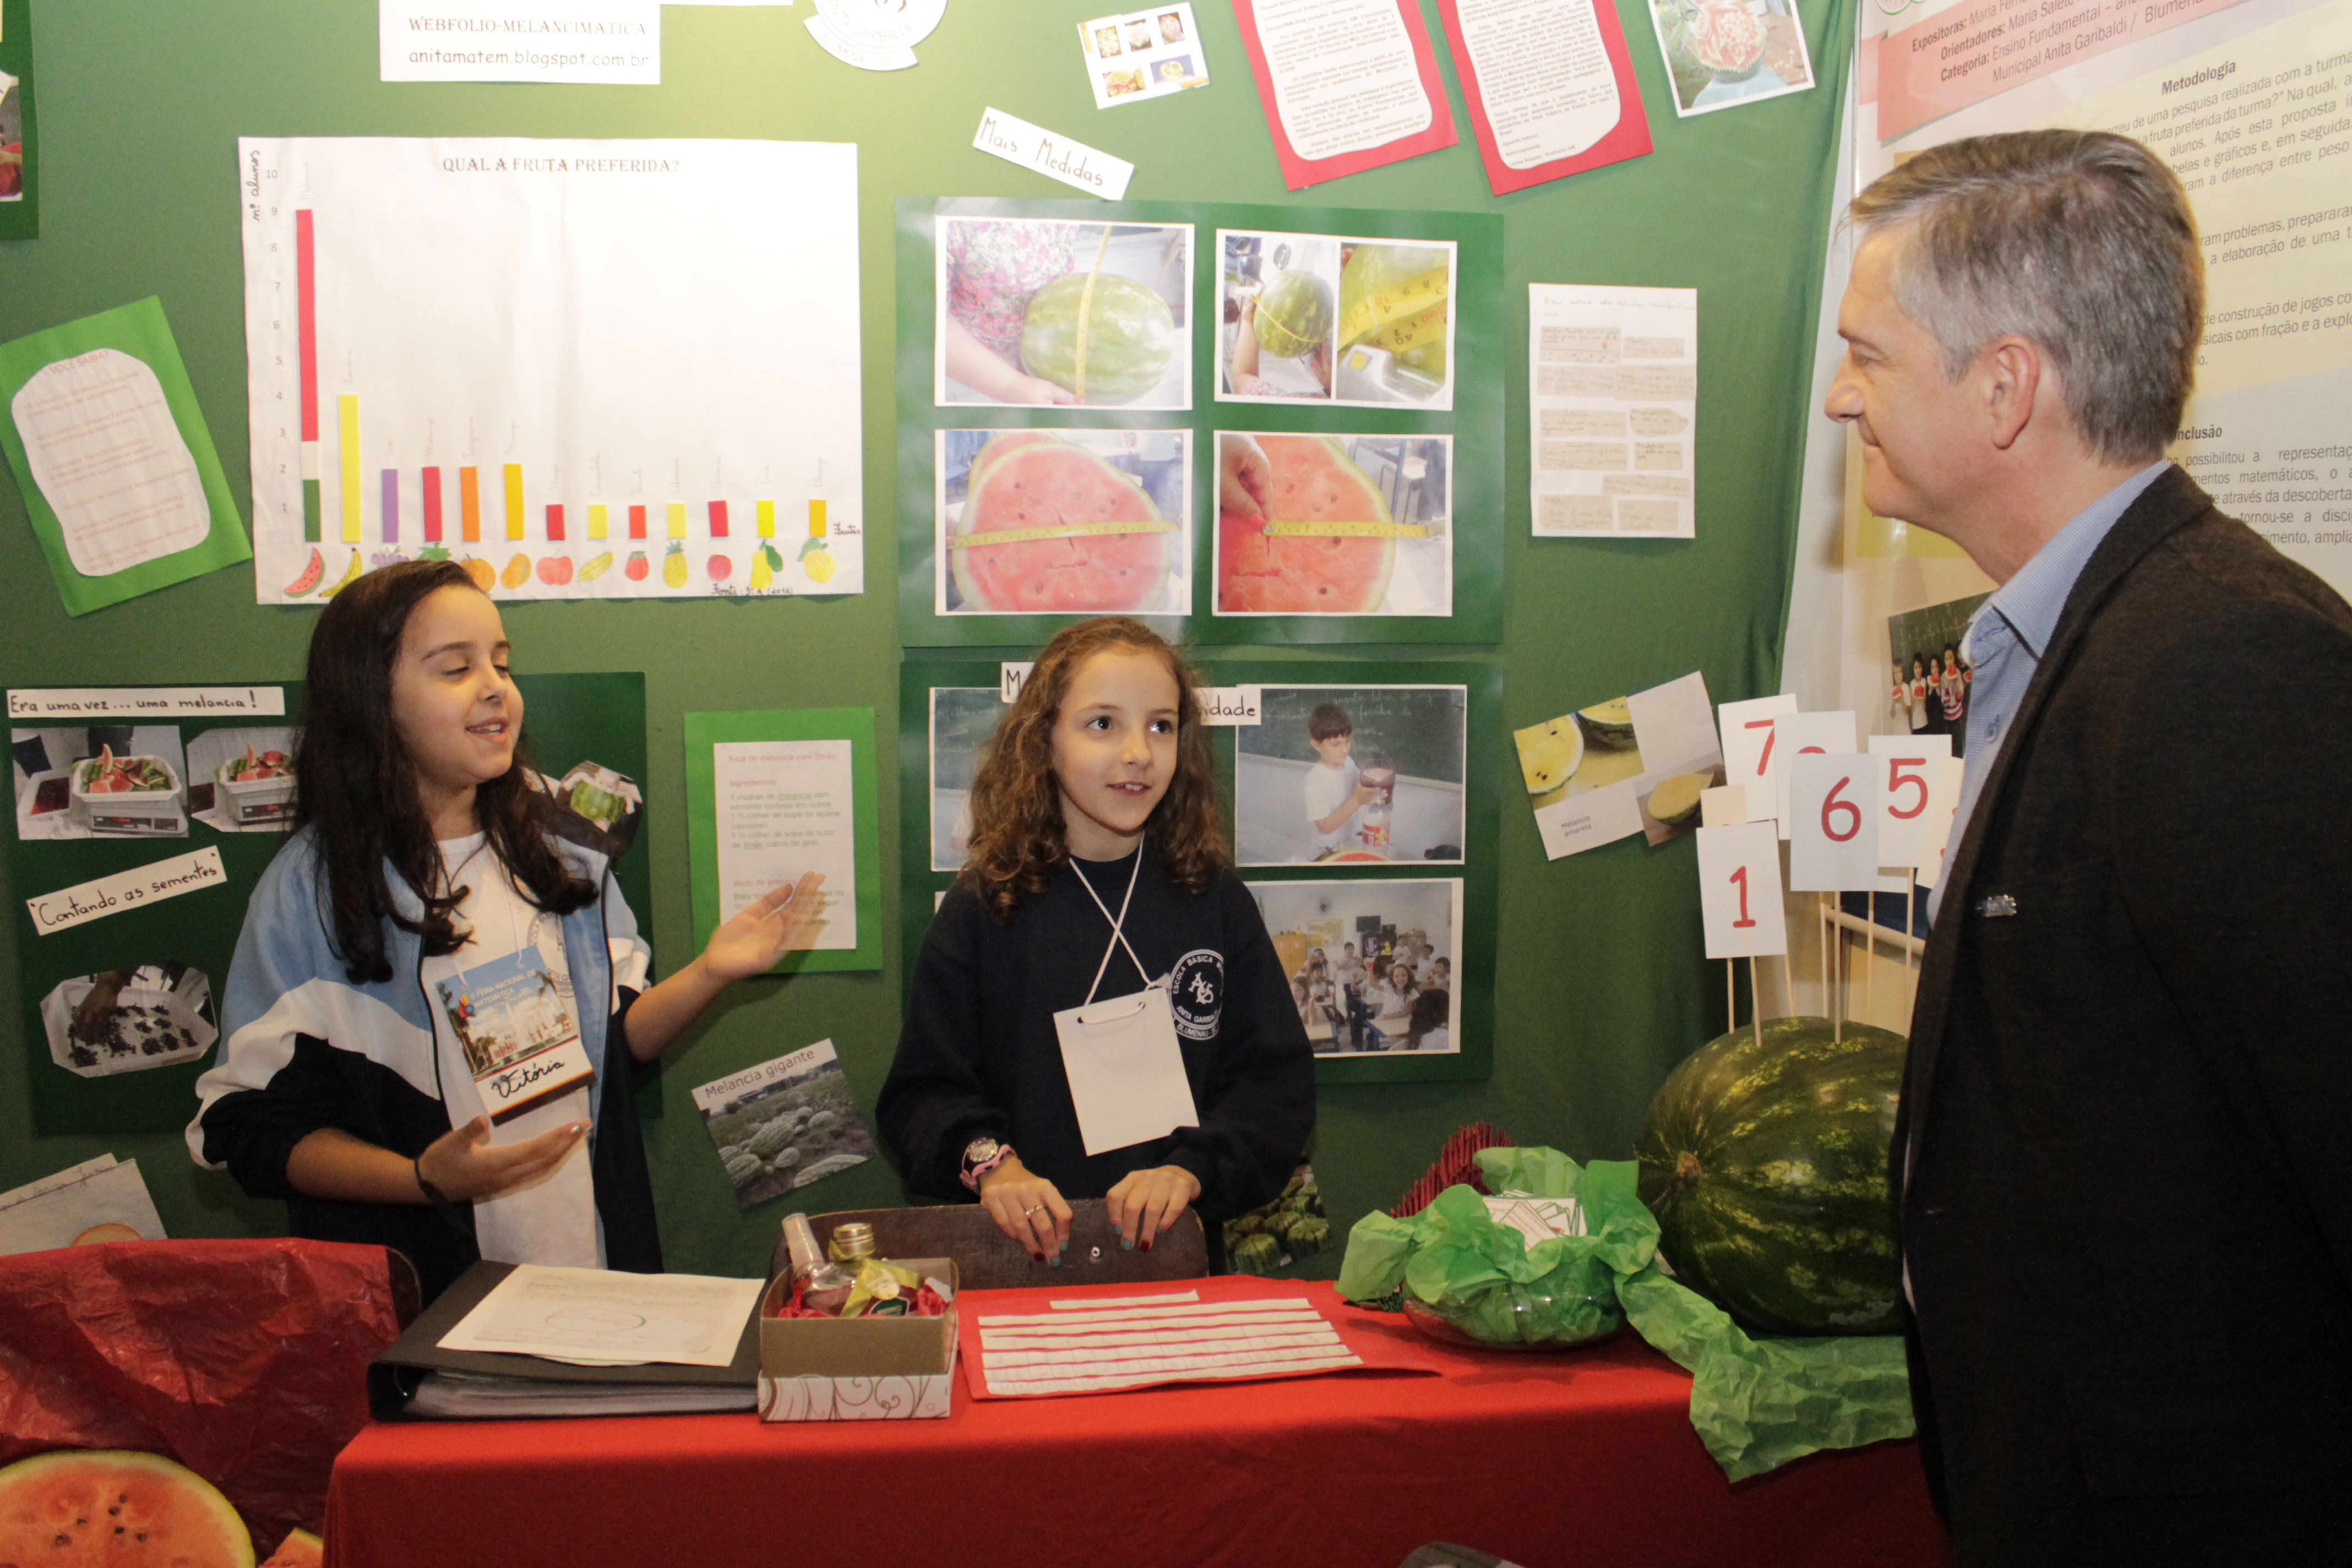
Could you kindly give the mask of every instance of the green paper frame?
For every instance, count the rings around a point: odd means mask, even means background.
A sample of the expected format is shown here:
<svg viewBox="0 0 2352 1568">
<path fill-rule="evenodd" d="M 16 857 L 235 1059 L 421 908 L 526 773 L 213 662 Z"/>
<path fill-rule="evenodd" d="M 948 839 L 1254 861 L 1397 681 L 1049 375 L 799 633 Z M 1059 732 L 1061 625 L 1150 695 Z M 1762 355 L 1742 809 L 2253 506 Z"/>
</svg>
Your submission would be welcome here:
<svg viewBox="0 0 2352 1568">
<path fill-rule="evenodd" d="M 21 121 L 23 177 L 19 199 L 0 203 L 0 241 L 38 237 L 40 184 L 31 18 L 32 0 L 0 0 L 0 70 L 18 79 L 14 93 Z"/>
<path fill-rule="evenodd" d="M 41 999 L 62 980 L 133 963 L 174 957 L 204 971 L 212 987 L 217 1015 L 247 900 L 258 879 L 287 839 L 278 833 L 221 833 L 193 820 L 186 838 L 22 841 L 15 832 L 13 817 L 5 828 L 13 885 L 27 897 L 113 874 L 210 846 L 220 850 L 226 883 L 39 936 L 21 898 L 15 908 L 33 1126 L 40 1136 L 172 1132 L 184 1126 L 195 1111 L 194 1080 L 217 1060 L 217 1048 L 189 1063 L 84 1079 L 52 1064 L 39 1012 Z M 592 760 L 646 784 L 645 677 L 637 672 L 517 676 L 526 711 L 525 739 L 541 771 L 559 776 L 576 763 Z M 282 687 L 286 718 L 156 719 L 180 726 L 184 742 L 205 730 L 299 723 L 303 683 L 245 680 L 228 677 L 187 679 L 174 684 Z M 614 866 L 614 874 L 648 941 L 652 941 L 650 857 L 640 838 Z M 660 1096 L 639 1089 L 640 1117 L 660 1115 Z"/>
<path fill-rule="evenodd" d="M 1458 940 L 1454 1052 L 1318 1058 L 1318 1082 L 1331 1084 L 1486 1080 L 1493 1072 L 1502 784 L 1517 777 L 1504 721 L 1502 667 L 1486 655 L 1464 654 L 1413 658 L 1283 660 L 1221 657 L 1213 649 L 1198 649 L 1193 661 L 1213 685 L 1463 685 L 1466 689 L 1464 861 L 1428 866 L 1428 879 L 1463 881 L 1463 922 Z M 899 733 L 901 935 L 906 957 L 901 987 L 910 991 L 915 964 L 939 895 L 953 884 L 956 873 L 930 870 L 930 691 L 937 687 L 997 687 L 1001 664 L 965 657 L 909 658 L 900 666 Z M 1244 882 L 1384 881 L 1403 879 L 1407 868 L 1392 865 L 1257 867 L 1237 871 Z M 1219 725 L 1208 731 L 1226 828 L 1234 827 L 1234 731 Z"/>
<path fill-rule="evenodd" d="M 1152 203 L 900 197 L 897 205 L 896 296 L 900 634 L 908 648 L 1037 646 L 1080 616 L 941 615 L 935 610 L 935 432 L 959 428 L 1189 429 L 1192 435 L 1192 614 L 1145 617 L 1172 639 L 1193 645 L 1493 644 L 1501 640 L 1504 479 L 1505 374 L 1525 360 L 1506 338 L 1503 305 L 1503 219 L 1499 215 L 1204 203 Z M 1153 411 L 1112 406 L 1018 408 L 982 404 L 940 407 L 933 402 L 936 331 L 934 219 L 945 216 L 1193 226 L 1192 408 Z M 1452 437 L 1453 614 L 1444 616 L 1221 616 L 1212 613 L 1216 429 L 1280 432 Z M 1222 228 L 1455 242 L 1454 405 L 1450 411 L 1217 401 L 1213 322 L 1221 307 L 1215 232 Z"/>
<path fill-rule="evenodd" d="M 883 907 L 879 901 L 878 805 L 874 749 L 877 716 L 870 707 L 687 713 L 683 716 L 691 901 L 696 952 L 699 952 L 719 923 L 714 746 L 715 742 L 846 739 L 852 749 L 854 894 L 860 914 L 854 949 L 788 952 L 767 973 L 872 971 L 883 968 Z"/>
<path fill-rule="evenodd" d="M 5 410 L 30 378 L 51 363 L 100 349 L 116 350 L 145 364 L 159 383 L 170 414 L 195 464 L 211 520 L 205 536 L 194 544 L 100 577 L 85 576 L 71 562 L 61 522 L 32 476 L 23 439 L 12 415 L 0 415 L 0 444 L 17 477 L 32 526 L 68 615 L 79 616 L 251 559 L 251 545 L 159 298 L 153 296 L 0 344 L 0 410 Z"/>
</svg>

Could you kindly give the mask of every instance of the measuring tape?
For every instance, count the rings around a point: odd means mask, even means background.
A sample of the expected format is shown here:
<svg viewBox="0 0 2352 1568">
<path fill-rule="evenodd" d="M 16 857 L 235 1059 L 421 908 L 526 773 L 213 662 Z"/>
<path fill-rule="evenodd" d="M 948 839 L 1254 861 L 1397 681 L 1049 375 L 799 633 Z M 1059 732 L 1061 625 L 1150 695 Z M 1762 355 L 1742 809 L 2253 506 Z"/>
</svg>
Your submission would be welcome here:
<svg viewBox="0 0 2352 1568">
<path fill-rule="evenodd" d="M 1174 524 L 1118 521 L 1106 523 L 1045 526 L 950 535 L 948 547 L 958 550 L 984 546 L 1059 539 L 1129 534 L 1166 533 L 1178 531 Z"/>
<path fill-rule="evenodd" d="M 1363 521 L 1269 521 L 1263 525 L 1263 531 L 1269 536 L 1291 537 L 1422 539 L 1431 537 L 1433 531 L 1429 525 Z"/>
<path fill-rule="evenodd" d="M 1448 268 L 1441 267 L 1408 279 L 1402 283 L 1360 299 L 1342 314 L 1338 341 L 1349 346 L 1403 318 L 1419 313 L 1444 301 L 1447 292 Z"/>
</svg>

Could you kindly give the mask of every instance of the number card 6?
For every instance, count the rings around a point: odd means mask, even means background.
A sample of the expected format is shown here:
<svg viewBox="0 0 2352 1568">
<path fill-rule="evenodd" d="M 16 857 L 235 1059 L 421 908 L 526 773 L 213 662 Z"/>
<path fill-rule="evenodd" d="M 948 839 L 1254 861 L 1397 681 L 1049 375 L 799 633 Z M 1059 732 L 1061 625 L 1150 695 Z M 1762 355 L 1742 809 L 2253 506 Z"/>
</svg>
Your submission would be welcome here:
<svg viewBox="0 0 2352 1568">
<path fill-rule="evenodd" d="M 1790 848 L 1789 885 L 1793 891 L 1868 890 L 1874 886 L 1879 863 L 1877 763 L 1869 756 L 1849 752 L 1800 754 L 1789 760 Z"/>
</svg>

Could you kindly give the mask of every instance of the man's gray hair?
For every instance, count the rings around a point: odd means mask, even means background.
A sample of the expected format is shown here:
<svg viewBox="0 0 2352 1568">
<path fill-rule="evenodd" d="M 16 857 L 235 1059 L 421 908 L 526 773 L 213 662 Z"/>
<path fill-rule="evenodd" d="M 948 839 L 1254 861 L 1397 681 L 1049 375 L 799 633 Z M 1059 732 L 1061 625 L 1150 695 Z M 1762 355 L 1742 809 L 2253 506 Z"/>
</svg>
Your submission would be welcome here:
<svg viewBox="0 0 2352 1568">
<path fill-rule="evenodd" d="M 1910 226 L 1893 268 L 1897 304 L 1938 342 L 1947 375 L 1957 380 L 1992 340 L 2013 332 L 2046 351 L 2063 380 L 2069 415 L 2087 447 L 2111 462 L 2154 459 L 2179 430 L 2203 324 L 2203 258 L 2184 191 L 2171 169 L 2135 139 L 2101 132 L 2037 131 L 1967 139 L 1924 151 L 1874 183 L 1853 203 L 1852 216 L 1867 237 Z"/>
</svg>

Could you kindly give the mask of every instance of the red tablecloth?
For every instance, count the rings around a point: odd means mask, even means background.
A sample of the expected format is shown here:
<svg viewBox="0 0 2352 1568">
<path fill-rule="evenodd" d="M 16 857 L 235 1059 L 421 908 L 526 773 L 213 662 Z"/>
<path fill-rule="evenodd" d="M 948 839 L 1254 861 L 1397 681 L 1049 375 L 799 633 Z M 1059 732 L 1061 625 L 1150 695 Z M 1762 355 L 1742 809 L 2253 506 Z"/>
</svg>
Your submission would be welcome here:
<svg viewBox="0 0 2352 1568">
<path fill-rule="evenodd" d="M 328 1558 L 339 1568 L 398 1568 L 481 1560 L 508 1568 L 804 1563 L 1251 1564 L 1387 1568 L 1433 1539 L 1477 1546 L 1533 1568 L 1920 1568 L 1950 1561 L 1911 1444 L 1817 1456 L 1738 1487 L 1727 1484 L 1688 1426 L 1688 1377 L 1629 1335 L 1585 1351 L 1540 1354 L 1434 1350 L 1444 1375 L 1366 1373 L 1040 1400 L 971 1402 L 959 1381 L 947 1420 L 762 1425 L 748 1415 L 514 1422 L 374 1424 L 337 1459 L 328 1508 Z M 1348 1310 L 1374 1333 L 1413 1334 L 1399 1319 Z M 984 1306 L 990 1292 L 970 1291 L 964 1310 Z"/>
</svg>

